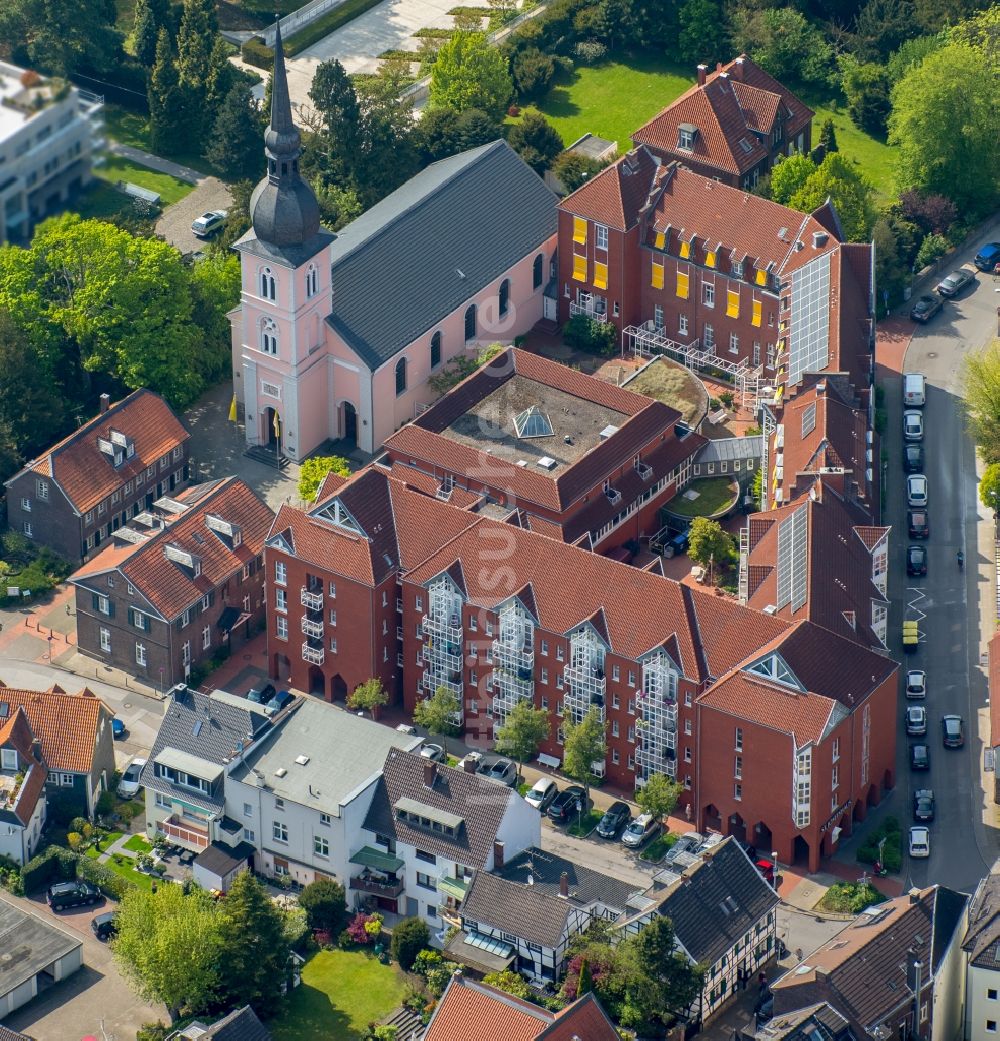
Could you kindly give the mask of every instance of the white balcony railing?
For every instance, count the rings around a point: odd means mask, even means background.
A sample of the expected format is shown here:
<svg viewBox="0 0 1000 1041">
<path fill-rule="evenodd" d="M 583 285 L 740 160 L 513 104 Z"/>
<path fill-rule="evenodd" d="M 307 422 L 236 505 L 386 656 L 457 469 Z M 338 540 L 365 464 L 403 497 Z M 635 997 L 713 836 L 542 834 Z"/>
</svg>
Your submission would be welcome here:
<svg viewBox="0 0 1000 1041">
<path fill-rule="evenodd" d="M 311 646 L 307 642 L 302 644 L 302 658 L 306 661 L 318 665 L 322 665 L 325 659 L 325 652 L 323 648 L 315 648 Z"/>
<path fill-rule="evenodd" d="M 596 305 L 592 302 L 580 302 L 570 301 L 569 310 L 571 317 L 578 315 L 583 315 L 595 321 L 603 323 L 607 321 L 606 305 Z"/>
<path fill-rule="evenodd" d="M 324 627 L 322 622 L 312 620 L 304 616 L 301 620 L 301 631 L 306 635 L 315 638 L 322 638 L 324 631 Z"/>
<path fill-rule="evenodd" d="M 301 592 L 300 601 L 303 607 L 314 610 L 322 610 L 324 601 L 323 595 L 322 591 L 312 591 L 303 585 Z"/>
<path fill-rule="evenodd" d="M 605 493 L 611 505 L 618 505 L 622 499 L 622 495 L 619 490 L 612 488 L 608 488 Z"/>
<path fill-rule="evenodd" d="M 636 471 L 641 479 L 645 481 L 651 478 L 653 474 L 653 470 L 652 467 L 645 463 L 640 462 L 635 467 Z"/>
</svg>

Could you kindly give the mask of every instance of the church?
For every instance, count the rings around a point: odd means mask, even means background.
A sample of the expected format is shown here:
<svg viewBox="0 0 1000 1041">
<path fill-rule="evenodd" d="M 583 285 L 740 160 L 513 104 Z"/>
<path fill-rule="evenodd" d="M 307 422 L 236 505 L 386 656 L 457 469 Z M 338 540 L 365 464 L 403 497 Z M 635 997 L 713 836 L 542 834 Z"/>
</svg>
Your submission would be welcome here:
<svg viewBox="0 0 1000 1041">
<path fill-rule="evenodd" d="M 300 172 L 301 136 L 293 121 L 279 27 L 276 35 L 270 123 L 264 137 L 267 171 L 250 198 L 251 229 L 235 244 L 242 266 L 241 304 L 231 312 L 234 394 L 244 409 L 247 446 L 259 446 L 299 462 L 328 440 L 339 440 L 373 454 L 386 438 L 433 403 L 437 396 L 427 382 L 458 355 L 473 356 L 490 342 L 510 343 L 544 318 L 555 319 L 556 196 L 502 139 L 433 163 L 336 234 L 322 227 L 316 195 Z"/>
</svg>

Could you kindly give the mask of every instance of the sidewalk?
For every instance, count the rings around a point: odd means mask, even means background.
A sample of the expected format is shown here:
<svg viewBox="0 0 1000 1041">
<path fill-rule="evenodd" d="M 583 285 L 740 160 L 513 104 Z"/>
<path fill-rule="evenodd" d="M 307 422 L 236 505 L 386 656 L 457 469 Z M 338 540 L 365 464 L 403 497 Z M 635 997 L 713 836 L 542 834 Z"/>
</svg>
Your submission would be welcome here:
<svg viewBox="0 0 1000 1041">
<path fill-rule="evenodd" d="M 181 165 L 144 151 L 115 141 L 108 141 L 108 149 L 111 153 L 158 172 L 165 173 L 196 186 L 208 179 L 208 175 L 189 167 Z"/>
</svg>

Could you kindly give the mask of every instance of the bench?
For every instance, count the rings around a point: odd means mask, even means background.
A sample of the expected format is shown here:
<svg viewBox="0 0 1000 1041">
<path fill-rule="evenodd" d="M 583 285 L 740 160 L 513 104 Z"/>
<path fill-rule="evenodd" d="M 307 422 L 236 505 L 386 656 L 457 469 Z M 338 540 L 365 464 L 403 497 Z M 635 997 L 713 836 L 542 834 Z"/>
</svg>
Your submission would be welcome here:
<svg viewBox="0 0 1000 1041">
<path fill-rule="evenodd" d="M 156 206 L 160 206 L 161 200 L 159 193 L 128 182 L 118 181 L 117 186 L 124 194 Z"/>
<path fill-rule="evenodd" d="M 542 753 L 537 756 L 537 760 L 540 765 L 548 767 L 552 769 L 556 769 L 561 765 L 561 760 L 557 757 L 547 754 Z"/>
<path fill-rule="evenodd" d="M 713 412 L 709 413 L 707 418 L 711 424 L 715 425 L 724 421 L 727 417 L 727 413 L 725 409 L 720 409 Z"/>
</svg>

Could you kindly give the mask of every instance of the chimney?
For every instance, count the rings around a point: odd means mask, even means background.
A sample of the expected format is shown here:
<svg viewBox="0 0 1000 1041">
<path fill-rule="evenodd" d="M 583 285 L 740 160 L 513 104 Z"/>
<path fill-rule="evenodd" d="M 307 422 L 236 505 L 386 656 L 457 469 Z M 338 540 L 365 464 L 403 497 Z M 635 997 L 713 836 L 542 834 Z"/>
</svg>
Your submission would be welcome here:
<svg viewBox="0 0 1000 1041">
<path fill-rule="evenodd" d="M 476 774 L 477 767 L 476 760 L 470 757 L 466 757 L 463 761 L 462 764 L 464 772 L 472 774 Z"/>
<path fill-rule="evenodd" d="M 35 759 L 40 763 L 42 762 L 42 744 L 40 739 L 34 738 L 32 742 L 32 753 Z"/>
<path fill-rule="evenodd" d="M 826 980 L 829 976 L 829 969 L 822 966 L 815 966 L 814 971 L 817 980 Z"/>
<path fill-rule="evenodd" d="M 910 906 L 919 903 L 920 897 L 920 889 L 917 887 L 913 887 L 908 892 L 909 902 Z"/>
<path fill-rule="evenodd" d="M 437 764 L 432 761 L 426 761 L 423 768 L 424 776 L 424 786 L 431 790 L 434 786 L 437 774 Z"/>
<path fill-rule="evenodd" d="M 813 240 L 813 249 L 819 249 L 826 245 L 829 236 L 826 232 L 814 231 L 812 236 Z"/>
<path fill-rule="evenodd" d="M 99 407 L 100 414 L 104 414 L 109 410 L 110 404 L 110 395 L 107 393 L 102 393 L 99 398 L 100 404 L 100 409 Z"/>
<path fill-rule="evenodd" d="M 708 69 L 706 64 L 699 64 L 697 67 L 697 81 L 699 86 L 705 85 L 707 80 L 707 73 Z"/>
<path fill-rule="evenodd" d="M 569 894 L 569 888 L 568 875 L 566 871 L 563 871 L 560 876 L 559 885 L 559 895 L 563 898 L 568 898 Z"/>
<path fill-rule="evenodd" d="M 717 73 L 721 73 L 723 66 L 722 62 L 717 62 L 716 71 Z"/>
<path fill-rule="evenodd" d="M 493 870 L 497 871 L 503 868 L 504 864 L 504 856 L 505 846 L 503 841 L 494 840 L 493 847 L 493 855 L 494 863 Z"/>
<path fill-rule="evenodd" d="M 744 60 L 742 56 L 735 58 L 731 71 L 732 79 L 742 82 L 744 77 Z"/>
</svg>

